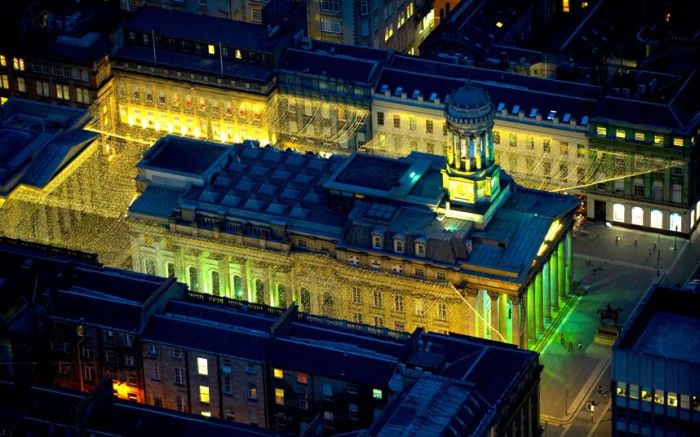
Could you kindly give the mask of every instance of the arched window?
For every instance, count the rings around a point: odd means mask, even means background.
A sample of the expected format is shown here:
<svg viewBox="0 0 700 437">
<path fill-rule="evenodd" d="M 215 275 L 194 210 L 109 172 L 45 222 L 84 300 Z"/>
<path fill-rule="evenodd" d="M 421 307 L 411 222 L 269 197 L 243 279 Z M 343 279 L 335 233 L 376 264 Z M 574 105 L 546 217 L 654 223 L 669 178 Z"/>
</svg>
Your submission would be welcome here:
<svg viewBox="0 0 700 437">
<path fill-rule="evenodd" d="M 631 211 L 631 218 L 632 224 L 642 226 L 644 225 L 644 212 L 643 208 L 639 207 L 633 207 Z"/>
<path fill-rule="evenodd" d="M 276 305 L 283 308 L 287 306 L 286 288 L 283 283 L 282 285 L 280 282 L 277 286 L 277 294 Z"/>
<path fill-rule="evenodd" d="M 168 277 L 174 277 L 175 275 L 175 266 L 173 262 L 167 262 L 166 265 L 166 270 Z"/>
<path fill-rule="evenodd" d="M 303 312 L 310 312 L 311 306 L 311 300 L 310 293 L 307 289 L 302 287 L 300 291 L 300 297 L 301 301 L 300 310 Z"/>
<path fill-rule="evenodd" d="M 615 221 L 624 223 L 625 221 L 625 206 L 621 204 L 617 203 L 613 203 L 613 220 Z"/>
<path fill-rule="evenodd" d="M 156 275 L 156 265 L 155 261 L 151 258 L 146 258 L 144 262 L 144 270 L 146 274 L 151 275 Z"/>
<path fill-rule="evenodd" d="M 189 281 L 190 289 L 193 291 L 199 291 L 199 285 L 198 272 L 196 268 L 197 267 L 191 266 L 188 270 Z"/>
<path fill-rule="evenodd" d="M 265 287 L 263 281 L 259 280 L 255 280 L 255 302 L 261 304 L 265 304 Z"/>
<path fill-rule="evenodd" d="M 322 308 L 322 312 L 324 315 L 331 316 L 334 314 L 334 300 L 332 296 L 329 292 L 325 292 L 323 295 Z"/>
<path fill-rule="evenodd" d="M 656 228 L 661 229 L 662 227 L 663 219 L 663 215 L 662 211 L 658 210 L 652 210 L 650 216 L 650 225 L 652 228 Z"/>
<path fill-rule="evenodd" d="M 243 293 L 242 280 L 240 276 L 238 275 L 233 275 L 233 281 L 232 279 L 234 298 L 237 299 L 242 299 L 244 298 Z"/>
<path fill-rule="evenodd" d="M 210 274 L 210 288 L 211 294 L 218 295 L 216 296 L 220 295 L 220 276 L 218 272 L 219 271 L 211 271 Z"/>
</svg>

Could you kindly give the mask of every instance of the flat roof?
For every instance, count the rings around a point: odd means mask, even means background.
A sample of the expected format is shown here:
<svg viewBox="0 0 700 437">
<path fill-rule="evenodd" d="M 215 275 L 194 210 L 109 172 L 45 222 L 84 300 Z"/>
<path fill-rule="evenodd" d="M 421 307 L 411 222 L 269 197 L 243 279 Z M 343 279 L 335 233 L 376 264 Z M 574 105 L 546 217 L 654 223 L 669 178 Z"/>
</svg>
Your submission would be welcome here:
<svg viewBox="0 0 700 437">
<path fill-rule="evenodd" d="M 396 160 L 367 155 L 356 155 L 351 158 L 352 160 L 336 178 L 337 182 L 387 191 L 399 185 L 399 180 L 408 169 L 410 167 L 410 163 L 403 162 Z"/>
<path fill-rule="evenodd" d="M 210 142 L 203 142 L 175 136 L 166 136 L 159 140 L 161 145 L 152 149 L 153 153 L 146 156 L 140 165 L 148 167 L 157 167 L 166 170 L 195 175 L 200 175 L 207 171 L 215 162 L 230 151 L 229 147 Z"/>
<path fill-rule="evenodd" d="M 634 346 L 633 351 L 695 363 L 700 363 L 700 353 L 700 319 L 683 315 L 675 314 L 665 311 L 654 314 Z"/>
</svg>

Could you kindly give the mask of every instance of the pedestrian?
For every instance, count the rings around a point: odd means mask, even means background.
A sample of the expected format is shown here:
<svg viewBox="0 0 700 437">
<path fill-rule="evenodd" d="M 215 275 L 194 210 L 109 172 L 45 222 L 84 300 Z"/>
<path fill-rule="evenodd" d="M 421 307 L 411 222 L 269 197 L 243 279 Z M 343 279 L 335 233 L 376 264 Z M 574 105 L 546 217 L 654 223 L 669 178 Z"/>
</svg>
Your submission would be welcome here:
<svg viewBox="0 0 700 437">
<path fill-rule="evenodd" d="M 565 336 L 563 332 L 560 335 L 560 344 L 563 346 L 565 346 Z"/>
<path fill-rule="evenodd" d="M 578 346 L 578 350 L 581 351 L 582 349 L 582 343 L 579 339 Z"/>
<path fill-rule="evenodd" d="M 599 396 L 602 395 L 603 391 L 603 388 L 601 384 L 598 384 L 597 388 L 598 390 L 598 394 Z"/>
<path fill-rule="evenodd" d="M 573 343 L 570 341 L 568 344 L 568 351 L 571 352 L 573 351 Z"/>
</svg>

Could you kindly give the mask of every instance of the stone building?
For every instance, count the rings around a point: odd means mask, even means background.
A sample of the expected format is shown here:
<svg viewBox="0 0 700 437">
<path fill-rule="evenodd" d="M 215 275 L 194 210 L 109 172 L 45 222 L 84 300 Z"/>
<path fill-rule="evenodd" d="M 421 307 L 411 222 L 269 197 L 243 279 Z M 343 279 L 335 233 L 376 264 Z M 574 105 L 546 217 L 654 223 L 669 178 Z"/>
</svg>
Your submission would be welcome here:
<svg viewBox="0 0 700 437">
<path fill-rule="evenodd" d="M 130 208 L 133 269 L 153 274 L 174 275 L 189 283 L 192 290 L 283 307 L 297 301 L 302 311 L 409 331 L 422 326 L 432 331 L 464 333 L 526 346 L 533 343 L 571 288 L 571 231 L 574 210 L 579 203 L 572 197 L 520 188 L 495 164 L 492 140 L 493 106 L 485 91 L 467 86 L 453 94 L 445 116 L 450 137 L 448 158 L 416 153 L 397 159 L 357 154 L 329 159 L 249 145 L 226 146 L 174 137 L 164 137 L 143 158 L 136 181 L 143 192 Z"/>
</svg>

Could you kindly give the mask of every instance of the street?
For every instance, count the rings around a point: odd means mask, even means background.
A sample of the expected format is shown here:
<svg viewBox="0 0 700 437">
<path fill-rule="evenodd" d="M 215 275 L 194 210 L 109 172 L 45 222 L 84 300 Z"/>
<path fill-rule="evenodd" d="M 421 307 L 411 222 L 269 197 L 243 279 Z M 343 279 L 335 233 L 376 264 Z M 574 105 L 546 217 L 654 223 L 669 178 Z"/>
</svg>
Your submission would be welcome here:
<svg viewBox="0 0 700 437">
<path fill-rule="evenodd" d="M 671 285 L 682 285 L 700 262 L 700 242 L 696 233 L 691 241 L 612 227 L 597 223 L 589 223 L 574 237 L 574 282 L 580 295 L 573 296 L 569 313 L 549 327 L 545 340 L 539 347 L 544 368 L 541 384 L 541 420 L 546 436 L 609 436 L 611 428 L 610 397 L 610 347 L 593 343 L 599 321 L 596 311 L 609 304 L 613 307 L 622 307 L 619 324 L 624 324 L 645 292 L 655 281 Z M 595 401 L 594 412 L 590 412 L 586 405 Z M 598 385 L 603 386 L 602 394 L 598 394 Z"/>
</svg>

